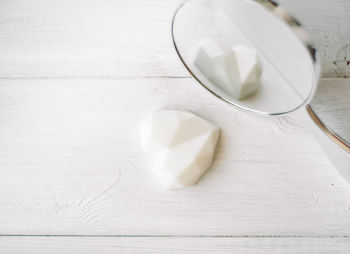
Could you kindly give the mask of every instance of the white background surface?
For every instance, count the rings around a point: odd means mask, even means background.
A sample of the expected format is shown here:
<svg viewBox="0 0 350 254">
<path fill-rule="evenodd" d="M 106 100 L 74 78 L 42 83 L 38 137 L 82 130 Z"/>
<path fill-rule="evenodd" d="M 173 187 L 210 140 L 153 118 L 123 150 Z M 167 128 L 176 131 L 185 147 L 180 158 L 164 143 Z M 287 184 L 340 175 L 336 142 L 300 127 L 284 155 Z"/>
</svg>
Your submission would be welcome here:
<svg viewBox="0 0 350 254">
<path fill-rule="evenodd" d="M 22 1 L 0 1 L 0 235 L 0 253 L 175 253 L 182 252 L 207 253 L 348 253 L 350 249 L 350 186 L 338 174 L 311 134 L 312 127 L 303 111 L 282 118 L 260 118 L 238 111 L 214 98 L 191 79 L 181 65 L 172 49 L 169 32 L 169 21 L 177 2 L 156 0 Z M 150 173 L 139 146 L 137 127 L 142 118 L 151 111 L 160 108 L 187 109 L 221 126 L 222 132 L 214 165 L 195 187 L 174 191 L 163 191 Z M 343 12 L 349 7 L 348 1 L 290 1 L 285 2 L 311 28 L 324 54 L 324 74 L 329 78 L 323 82 L 333 82 L 338 73 L 348 71 L 344 66 L 334 68 L 332 63 L 349 37 L 349 15 Z"/>
</svg>

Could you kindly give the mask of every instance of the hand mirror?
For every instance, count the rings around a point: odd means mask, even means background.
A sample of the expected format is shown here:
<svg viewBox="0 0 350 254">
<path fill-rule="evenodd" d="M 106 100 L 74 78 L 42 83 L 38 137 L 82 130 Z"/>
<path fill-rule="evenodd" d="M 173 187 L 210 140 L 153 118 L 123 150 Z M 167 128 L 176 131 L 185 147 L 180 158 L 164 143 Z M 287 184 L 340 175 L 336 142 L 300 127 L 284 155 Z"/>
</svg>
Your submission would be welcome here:
<svg viewBox="0 0 350 254">
<path fill-rule="evenodd" d="M 342 175 L 350 182 L 350 131 L 348 123 L 350 106 L 349 98 L 350 94 L 350 87 L 348 82 L 342 81 L 321 84 L 315 96 L 315 92 L 319 82 L 320 68 L 317 53 L 304 29 L 298 21 L 274 1 L 268 0 L 187 0 L 178 7 L 173 17 L 172 24 L 172 38 L 178 56 L 191 75 L 205 88 L 215 96 L 239 109 L 252 113 L 262 115 L 283 115 L 305 107 L 316 127 L 315 132 L 319 138 L 320 143 Z M 202 40 L 209 39 L 222 42 L 230 48 L 241 46 L 254 50 L 262 68 L 259 79 L 259 89 L 247 97 L 238 99 L 220 85 L 206 73 L 212 71 L 209 67 L 205 72 L 198 64 L 198 46 Z M 225 67 L 225 73 L 230 73 L 231 69 Z M 214 48 L 209 48 L 209 53 Z"/>
</svg>

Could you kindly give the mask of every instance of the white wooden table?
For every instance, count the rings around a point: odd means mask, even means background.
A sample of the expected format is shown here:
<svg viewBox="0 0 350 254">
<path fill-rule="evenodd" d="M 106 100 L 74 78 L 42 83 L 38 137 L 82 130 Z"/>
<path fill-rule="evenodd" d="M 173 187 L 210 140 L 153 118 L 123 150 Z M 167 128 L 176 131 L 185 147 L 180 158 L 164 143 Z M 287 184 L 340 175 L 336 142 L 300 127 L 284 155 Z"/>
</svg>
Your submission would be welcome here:
<svg viewBox="0 0 350 254">
<path fill-rule="evenodd" d="M 191 79 L 178 60 L 172 48 L 169 33 L 169 21 L 178 0 L 105 0 L 15 1 L 0 1 L 0 253 L 270 253 L 350 253 L 350 186 L 338 174 L 311 134 L 305 112 L 299 112 L 282 118 L 260 118 L 238 111 L 214 98 Z M 174 191 L 162 191 L 148 169 L 139 146 L 137 127 L 142 118 L 151 111 L 164 107 L 189 110 L 221 126 L 223 130 L 214 165 L 195 187 Z M 346 75 L 347 69 L 333 66 L 349 38 L 349 0 L 325 1 L 282 0 L 313 32 L 323 53 L 325 82 L 332 82 L 334 77 Z"/>
</svg>

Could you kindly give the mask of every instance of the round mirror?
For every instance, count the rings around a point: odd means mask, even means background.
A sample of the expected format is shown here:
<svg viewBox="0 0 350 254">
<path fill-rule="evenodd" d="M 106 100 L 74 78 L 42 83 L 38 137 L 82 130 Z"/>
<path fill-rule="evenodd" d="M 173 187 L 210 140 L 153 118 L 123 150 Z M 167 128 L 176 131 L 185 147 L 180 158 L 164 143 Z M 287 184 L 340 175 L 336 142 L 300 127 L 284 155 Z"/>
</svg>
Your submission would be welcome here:
<svg viewBox="0 0 350 254">
<path fill-rule="evenodd" d="M 182 62 L 195 79 L 217 97 L 239 108 L 253 113 L 265 115 L 279 115 L 291 112 L 306 104 L 313 96 L 319 77 L 319 69 L 315 50 L 311 45 L 306 33 L 298 22 L 282 8 L 272 1 L 268 0 L 187 0 L 175 12 L 172 24 L 172 36 L 175 48 Z"/>
</svg>

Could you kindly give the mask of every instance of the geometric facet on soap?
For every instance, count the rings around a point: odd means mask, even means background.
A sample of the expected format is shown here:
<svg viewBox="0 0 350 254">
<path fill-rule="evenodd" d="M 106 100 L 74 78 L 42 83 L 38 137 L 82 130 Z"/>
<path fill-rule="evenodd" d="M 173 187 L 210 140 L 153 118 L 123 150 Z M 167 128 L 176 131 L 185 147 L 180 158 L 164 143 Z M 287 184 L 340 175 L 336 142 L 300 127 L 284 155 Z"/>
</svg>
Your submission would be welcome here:
<svg viewBox="0 0 350 254">
<path fill-rule="evenodd" d="M 194 59 L 194 63 L 209 80 L 215 83 L 220 84 L 224 89 L 228 85 L 228 80 L 223 80 L 226 78 L 224 75 L 226 63 L 225 57 L 226 59 L 227 52 L 229 52 L 229 48 L 225 45 L 223 41 L 210 38 L 205 38 L 200 40 L 197 46 L 197 51 Z"/>
<path fill-rule="evenodd" d="M 230 53 L 228 54 L 227 59 L 226 71 L 229 77 L 230 82 L 232 83 L 234 88 L 239 88 L 234 92 L 237 99 L 242 99 L 257 91 L 260 85 L 259 81 L 261 77 L 262 73 L 262 64 L 259 58 L 257 53 L 254 49 L 244 46 L 237 46 L 232 48 Z"/>
<path fill-rule="evenodd" d="M 159 110 L 149 115 L 141 125 L 141 140 L 143 148 L 150 158 L 152 165 L 152 170 L 154 174 L 166 189 L 180 188 L 195 184 L 198 180 L 208 169 L 211 166 L 220 132 L 220 128 L 213 124 L 187 111 L 171 110 Z"/>
</svg>

